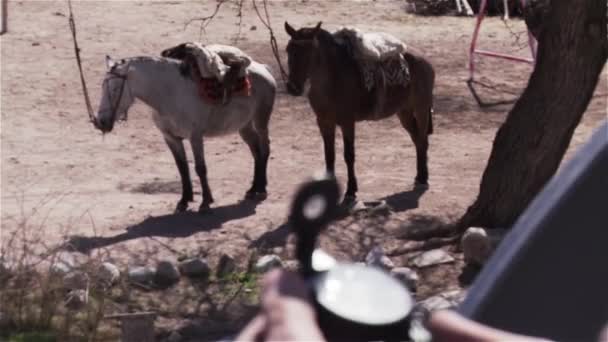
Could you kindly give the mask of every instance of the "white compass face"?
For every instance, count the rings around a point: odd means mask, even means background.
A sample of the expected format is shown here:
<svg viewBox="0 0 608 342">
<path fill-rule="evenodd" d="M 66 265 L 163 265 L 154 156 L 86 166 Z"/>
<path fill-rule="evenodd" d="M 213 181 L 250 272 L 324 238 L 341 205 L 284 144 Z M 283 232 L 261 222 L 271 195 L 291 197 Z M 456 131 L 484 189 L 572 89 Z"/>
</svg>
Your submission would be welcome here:
<svg viewBox="0 0 608 342">
<path fill-rule="evenodd" d="M 315 290 L 318 302 L 330 311 L 339 316 L 355 322 L 372 325 L 382 325 L 394 323 L 405 318 L 410 313 L 413 303 L 412 297 L 407 289 L 395 279 L 381 270 L 356 264 L 339 264 L 319 276 L 314 281 Z"/>
</svg>

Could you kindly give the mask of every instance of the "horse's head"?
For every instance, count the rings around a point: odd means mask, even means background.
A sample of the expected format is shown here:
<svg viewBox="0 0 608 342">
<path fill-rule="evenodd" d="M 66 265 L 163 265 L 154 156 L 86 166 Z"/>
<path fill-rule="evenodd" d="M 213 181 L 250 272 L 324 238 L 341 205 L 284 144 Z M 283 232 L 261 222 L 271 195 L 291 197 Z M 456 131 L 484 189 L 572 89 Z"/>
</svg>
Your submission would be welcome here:
<svg viewBox="0 0 608 342">
<path fill-rule="evenodd" d="M 321 29 L 321 21 L 314 27 L 304 27 L 297 30 L 292 27 L 288 22 L 285 22 L 285 29 L 287 33 L 291 38 L 288 43 L 286 49 L 288 56 L 288 67 L 289 77 L 287 85 L 287 89 L 290 94 L 296 96 L 303 95 L 305 82 L 308 78 L 315 38 Z"/>
<path fill-rule="evenodd" d="M 124 60 L 116 61 L 112 60 L 109 56 L 106 56 L 106 61 L 107 71 L 102 84 L 102 94 L 98 110 L 94 117 L 94 126 L 105 133 L 111 131 L 114 125 L 117 120 L 125 120 L 127 116 L 127 112 L 134 101 L 134 97 L 128 84 L 128 79 L 129 63 Z"/>
</svg>

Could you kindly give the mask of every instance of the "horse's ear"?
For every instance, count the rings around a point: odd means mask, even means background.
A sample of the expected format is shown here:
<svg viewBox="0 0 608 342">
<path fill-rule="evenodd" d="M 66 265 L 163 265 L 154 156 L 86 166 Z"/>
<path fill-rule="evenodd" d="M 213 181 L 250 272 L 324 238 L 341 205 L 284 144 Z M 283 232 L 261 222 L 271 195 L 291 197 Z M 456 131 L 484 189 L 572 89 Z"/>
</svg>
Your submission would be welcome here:
<svg viewBox="0 0 608 342">
<path fill-rule="evenodd" d="M 322 23 L 321 21 L 319 22 L 318 23 L 313 30 L 313 33 L 316 37 L 316 34 L 320 31 Z"/>
<path fill-rule="evenodd" d="M 293 37 L 296 33 L 296 31 L 286 20 L 284 25 L 285 29 L 285 30 L 289 36 Z"/>
<path fill-rule="evenodd" d="M 106 55 L 105 60 L 107 69 L 109 70 L 113 68 L 116 64 L 116 62 L 108 55 Z"/>
</svg>

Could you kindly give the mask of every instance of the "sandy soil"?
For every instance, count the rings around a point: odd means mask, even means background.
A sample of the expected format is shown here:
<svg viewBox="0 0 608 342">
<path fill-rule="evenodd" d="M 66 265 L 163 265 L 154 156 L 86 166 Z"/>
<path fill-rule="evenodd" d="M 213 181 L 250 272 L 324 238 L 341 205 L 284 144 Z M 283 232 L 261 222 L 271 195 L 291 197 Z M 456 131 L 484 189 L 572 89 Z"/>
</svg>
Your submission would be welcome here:
<svg viewBox="0 0 608 342">
<path fill-rule="evenodd" d="M 222 252 L 234 254 L 243 260 L 254 248 L 270 249 L 288 259 L 292 256 L 284 224 L 292 193 L 300 182 L 323 167 L 322 143 L 307 99 L 287 96 L 281 83 L 270 126 L 272 155 L 269 167 L 269 198 L 257 206 L 239 202 L 250 182 L 253 162 L 246 146 L 236 134 L 206 141 L 206 156 L 210 182 L 216 201 L 214 214 L 202 217 L 194 212 L 181 215 L 172 214 L 181 189 L 174 161 L 143 104 L 132 108 L 128 122 L 117 127 L 110 135 L 102 136 L 88 122 L 78 77 L 67 17 L 67 4 L 62 1 L 9 1 L 9 33 L 2 36 L 1 167 L 1 212 L 3 241 L 27 217 L 27 224 L 49 244 L 60 242 L 65 235 L 81 237 L 79 241 L 92 242 L 125 264 L 203 251 L 214 263 Z M 403 1 L 274 1 L 269 7 L 283 59 L 287 36 L 281 28 L 285 19 L 297 27 L 322 21 L 327 29 L 349 24 L 364 29 L 390 32 L 427 55 L 436 70 L 434 132 L 430 147 L 430 189 L 422 194 L 411 191 L 415 172 L 415 153 L 413 145 L 395 117 L 383 121 L 357 124 L 356 141 L 359 197 L 364 200 L 386 199 L 395 210 L 382 225 L 348 218 L 333 226 L 323 239 L 322 246 L 342 259 L 360 259 L 375 242 L 391 247 L 404 242 L 397 237 L 404 227 L 436 224 L 456 220 L 474 198 L 497 129 L 511 106 L 505 105 L 480 110 L 467 88 L 467 50 L 475 20 L 464 17 L 420 17 L 405 13 Z M 95 108 L 99 97 L 101 81 L 105 71 L 104 56 L 125 57 L 141 55 L 158 55 L 163 49 L 185 41 L 232 43 L 239 29 L 235 9 L 226 4 L 201 36 L 197 21 L 184 28 L 186 21 L 212 13 L 215 1 L 83 1 L 74 3 L 85 72 Z M 481 79 L 497 86 L 501 91 L 481 90 L 487 100 L 513 99 L 524 89 L 531 66 L 484 58 L 479 65 Z M 497 17 L 485 20 L 480 44 L 487 48 L 527 55 L 521 20 L 511 20 L 508 29 Z M 242 31 L 237 45 L 261 62 L 271 65 L 278 81 L 280 77 L 268 43 L 268 33 L 248 4 L 243 12 Z M 588 138 L 606 115 L 607 77 L 603 79 L 575 135 L 566 159 Z M 425 296 L 454 286 L 461 262 L 441 270 L 443 279 L 422 290 Z M 345 182 L 345 167 L 341 157 L 341 139 L 338 135 L 337 173 Z M 190 205 L 194 211 L 200 202 L 200 191 L 195 178 L 196 202 Z M 438 276 L 431 270 L 423 273 L 423 280 Z M 393 259 L 398 264 L 407 264 L 405 257 Z"/>
</svg>

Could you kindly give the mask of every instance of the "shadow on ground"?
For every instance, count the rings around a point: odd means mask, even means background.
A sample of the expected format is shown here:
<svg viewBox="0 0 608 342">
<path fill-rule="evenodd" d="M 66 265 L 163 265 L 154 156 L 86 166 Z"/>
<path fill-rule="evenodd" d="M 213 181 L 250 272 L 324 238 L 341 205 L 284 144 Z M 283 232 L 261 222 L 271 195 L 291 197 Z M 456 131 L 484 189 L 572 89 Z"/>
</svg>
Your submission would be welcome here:
<svg viewBox="0 0 608 342">
<path fill-rule="evenodd" d="M 220 228 L 223 224 L 230 221 L 247 217 L 255 214 L 256 208 L 259 202 L 246 200 L 234 204 L 213 208 L 209 213 L 201 214 L 189 211 L 187 212 L 146 218 L 140 223 L 127 227 L 125 232 L 117 235 L 105 237 L 93 236 L 89 237 L 85 236 L 71 236 L 64 247 L 73 250 L 83 253 L 87 253 L 94 249 L 105 247 L 118 243 L 144 237 L 154 237 L 183 238 L 188 237 L 194 234 Z"/>
<path fill-rule="evenodd" d="M 127 191 L 132 193 L 153 194 L 162 194 L 167 193 L 178 194 L 178 195 L 182 193 L 182 186 L 180 181 L 167 181 L 153 180 L 155 181 L 144 182 L 136 185 L 129 183 L 120 183 L 117 188 L 122 191 Z M 200 191 L 196 190 L 200 188 L 196 182 L 193 185 L 193 190 L 195 195 L 200 195 Z"/>
<path fill-rule="evenodd" d="M 386 202 L 390 208 L 390 212 L 402 212 L 408 210 L 418 208 L 420 197 L 426 192 L 428 188 L 422 187 L 417 187 L 412 190 L 397 193 L 380 199 Z M 277 247 L 284 247 L 292 230 L 289 222 L 285 222 L 273 230 L 263 234 L 249 244 L 249 248 L 264 249 L 271 249 Z M 341 211 L 334 222 L 339 225 L 342 224 L 352 224 L 351 220 L 359 221 L 363 218 L 357 215 L 353 215 L 346 211 Z"/>
</svg>

